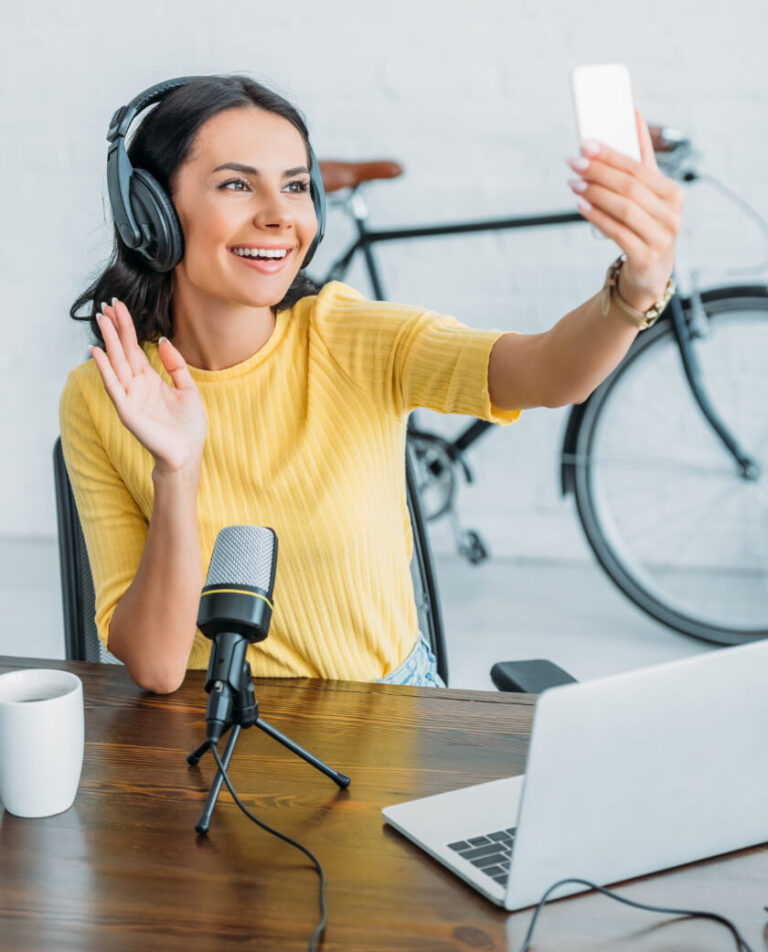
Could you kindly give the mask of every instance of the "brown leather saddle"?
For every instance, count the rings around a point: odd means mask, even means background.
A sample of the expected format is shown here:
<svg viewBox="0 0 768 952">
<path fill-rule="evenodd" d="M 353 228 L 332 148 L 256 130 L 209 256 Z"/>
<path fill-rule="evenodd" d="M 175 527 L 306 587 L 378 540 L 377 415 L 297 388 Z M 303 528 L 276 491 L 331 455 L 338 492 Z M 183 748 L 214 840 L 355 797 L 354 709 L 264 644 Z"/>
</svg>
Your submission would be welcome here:
<svg viewBox="0 0 768 952">
<path fill-rule="evenodd" d="M 331 160 L 318 160 L 326 193 L 331 193 L 346 188 L 355 188 L 363 182 L 395 178 L 403 174 L 403 168 L 399 163 L 389 160 L 377 160 L 361 162 L 350 162 Z"/>
</svg>

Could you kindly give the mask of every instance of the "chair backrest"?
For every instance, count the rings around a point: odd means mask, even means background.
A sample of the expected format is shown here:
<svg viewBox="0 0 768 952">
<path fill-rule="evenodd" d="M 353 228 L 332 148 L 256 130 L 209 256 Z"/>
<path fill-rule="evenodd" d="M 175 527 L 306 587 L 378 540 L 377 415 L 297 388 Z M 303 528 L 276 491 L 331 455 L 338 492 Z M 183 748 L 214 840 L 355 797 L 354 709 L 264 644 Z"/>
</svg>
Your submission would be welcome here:
<svg viewBox="0 0 768 952">
<path fill-rule="evenodd" d="M 106 650 L 98 637 L 95 622 L 95 594 L 86 546 L 62 451 L 59 437 L 55 443 L 53 455 L 66 655 L 67 659 L 114 663 L 121 663 Z M 406 451 L 406 477 L 407 497 L 414 538 L 414 549 L 411 568 L 420 629 L 427 637 L 437 660 L 438 673 L 448 684 L 448 668 L 439 596 L 429 540 L 419 502 L 410 450 Z"/>
<path fill-rule="evenodd" d="M 411 564 L 411 571 L 418 614 L 420 631 L 426 635 L 436 659 L 438 672 L 446 685 L 448 684 L 448 665 L 440 600 L 435 569 L 427 530 L 420 503 L 411 449 L 407 445 L 406 454 L 406 480 L 407 498 L 414 540 L 414 549 Z"/>
<path fill-rule="evenodd" d="M 54 445 L 53 457 L 62 595 L 66 659 L 72 660 L 90 661 L 108 663 L 121 663 L 106 650 L 98 637 L 95 621 L 95 595 L 91 571 L 85 542 L 63 455 L 60 437 Z"/>
</svg>

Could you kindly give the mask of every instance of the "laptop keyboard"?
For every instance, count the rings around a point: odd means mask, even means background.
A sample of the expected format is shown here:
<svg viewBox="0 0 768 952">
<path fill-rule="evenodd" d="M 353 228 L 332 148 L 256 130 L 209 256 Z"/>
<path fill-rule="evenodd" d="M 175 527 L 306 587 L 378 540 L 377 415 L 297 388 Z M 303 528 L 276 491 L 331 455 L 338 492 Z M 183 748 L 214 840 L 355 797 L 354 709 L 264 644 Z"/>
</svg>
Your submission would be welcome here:
<svg viewBox="0 0 768 952">
<path fill-rule="evenodd" d="M 502 886 L 506 885 L 509 874 L 510 863 L 516 828 L 512 827 L 483 835 L 447 844 L 449 848 L 457 853 Z"/>
</svg>

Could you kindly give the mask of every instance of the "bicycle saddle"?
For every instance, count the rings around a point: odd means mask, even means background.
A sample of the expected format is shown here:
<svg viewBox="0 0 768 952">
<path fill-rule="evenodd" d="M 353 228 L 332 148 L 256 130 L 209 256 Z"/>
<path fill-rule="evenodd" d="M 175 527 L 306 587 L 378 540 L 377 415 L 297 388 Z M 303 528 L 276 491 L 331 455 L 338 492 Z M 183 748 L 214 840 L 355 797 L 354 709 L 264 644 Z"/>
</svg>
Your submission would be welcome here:
<svg viewBox="0 0 768 952">
<path fill-rule="evenodd" d="M 331 160 L 320 160 L 319 164 L 326 193 L 330 193 L 345 188 L 354 188 L 366 181 L 395 178 L 403 174 L 403 168 L 399 163 L 389 160 L 377 160 L 361 162 L 350 162 Z"/>
</svg>

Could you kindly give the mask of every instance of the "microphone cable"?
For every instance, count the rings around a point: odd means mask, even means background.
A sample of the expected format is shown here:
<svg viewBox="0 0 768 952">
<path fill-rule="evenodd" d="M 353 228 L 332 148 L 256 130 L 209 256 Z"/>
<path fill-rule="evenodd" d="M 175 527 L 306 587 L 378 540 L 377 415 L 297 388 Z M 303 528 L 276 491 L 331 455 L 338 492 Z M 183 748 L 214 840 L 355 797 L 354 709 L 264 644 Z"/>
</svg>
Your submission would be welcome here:
<svg viewBox="0 0 768 952">
<path fill-rule="evenodd" d="M 293 846 L 302 852 L 312 861 L 318 872 L 320 881 L 319 892 L 319 900 L 321 915 L 320 921 L 309 941 L 308 952 L 317 952 L 317 942 L 324 932 L 327 923 L 326 904 L 326 878 L 322 866 L 313 854 L 301 844 L 267 825 L 252 814 L 241 801 L 234 789 L 221 760 L 217 745 L 217 743 L 211 743 L 210 747 L 219 770 L 230 793 L 238 807 L 250 820 L 269 833 Z"/>
<path fill-rule="evenodd" d="M 755 952 L 728 918 L 712 912 L 659 907 L 631 900 L 588 880 L 579 878 L 567 878 L 558 881 L 549 887 L 542 896 L 534 912 L 521 948 L 519 952 L 528 952 L 539 916 L 551 893 L 559 887 L 568 883 L 584 885 L 610 898 L 641 910 L 688 918 L 706 918 L 725 926 L 732 935 L 736 944 L 737 952 Z M 322 866 L 313 854 L 304 846 L 262 822 L 249 811 L 238 797 L 221 761 L 216 743 L 210 745 L 215 760 L 230 793 L 238 806 L 244 814 L 261 828 L 298 849 L 308 857 L 317 869 L 320 879 L 320 900 L 321 919 L 309 942 L 309 952 L 317 952 L 317 941 L 323 933 L 327 923 L 326 896 L 326 879 Z"/>
<path fill-rule="evenodd" d="M 707 918 L 715 921 L 723 925 L 730 931 L 734 938 L 738 952 L 754 952 L 741 935 L 735 925 L 727 918 L 718 914 L 706 911 L 697 911 L 674 909 L 649 905 L 630 900 L 587 880 L 578 878 L 568 878 L 556 882 L 545 891 L 536 908 L 521 948 L 519 952 L 528 952 L 538 917 L 550 894 L 561 885 L 572 883 L 584 885 L 596 890 L 612 899 L 643 910 L 690 918 Z"/>
</svg>

